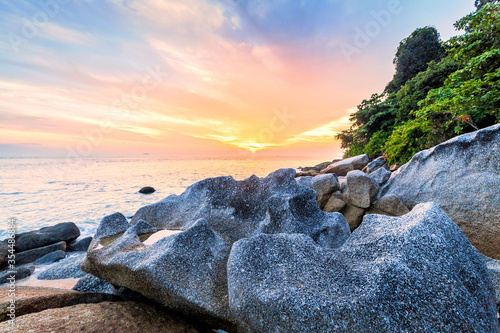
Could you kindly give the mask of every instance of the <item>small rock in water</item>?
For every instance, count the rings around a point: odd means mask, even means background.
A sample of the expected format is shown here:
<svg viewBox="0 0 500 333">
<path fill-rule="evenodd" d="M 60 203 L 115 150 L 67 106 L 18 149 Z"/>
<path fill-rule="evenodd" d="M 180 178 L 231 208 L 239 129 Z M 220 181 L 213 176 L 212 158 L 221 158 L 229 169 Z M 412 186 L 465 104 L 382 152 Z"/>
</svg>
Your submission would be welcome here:
<svg viewBox="0 0 500 333">
<path fill-rule="evenodd" d="M 36 260 L 35 263 L 37 265 L 54 263 L 55 262 L 65 258 L 66 254 L 66 252 L 62 250 L 57 250 L 55 251 L 50 253 Z"/>
<path fill-rule="evenodd" d="M 152 187 L 147 186 L 142 188 L 139 191 L 139 193 L 145 194 L 149 194 L 155 192 L 156 190 Z"/>
<path fill-rule="evenodd" d="M 15 235 L 16 244 L 15 242 L 16 252 L 21 252 L 42 247 L 62 241 L 68 242 L 72 241 L 80 236 L 80 229 L 72 222 L 65 223 L 60 223 L 54 226 L 46 227 L 36 230 Z"/>
</svg>

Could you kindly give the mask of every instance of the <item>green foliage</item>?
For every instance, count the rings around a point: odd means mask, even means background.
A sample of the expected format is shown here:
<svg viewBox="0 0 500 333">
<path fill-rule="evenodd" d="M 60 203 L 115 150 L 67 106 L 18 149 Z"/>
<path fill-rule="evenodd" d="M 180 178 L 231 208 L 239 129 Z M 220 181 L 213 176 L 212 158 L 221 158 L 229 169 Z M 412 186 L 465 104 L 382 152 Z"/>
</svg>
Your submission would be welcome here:
<svg viewBox="0 0 500 333">
<path fill-rule="evenodd" d="M 475 6 L 477 9 L 481 9 L 482 7 L 488 3 L 497 3 L 500 1 L 496 0 L 475 0 Z"/>
<path fill-rule="evenodd" d="M 381 130 L 374 133 L 367 145 L 364 147 L 363 152 L 368 155 L 372 157 L 375 156 L 380 156 L 383 152 L 383 151 L 385 144 L 391 133 L 390 131 L 385 131 Z"/>
<path fill-rule="evenodd" d="M 428 148 L 427 143 L 427 137 L 432 131 L 427 120 L 421 119 L 412 119 L 395 128 L 386 143 L 384 149 L 389 164 L 403 164 L 410 160 L 413 155 L 422 150 Z"/>
<path fill-rule="evenodd" d="M 406 82 L 414 77 L 420 72 L 425 70 L 431 61 L 438 61 L 444 57 L 445 53 L 444 49 L 442 45 L 438 31 L 433 27 L 426 27 L 424 28 L 416 29 L 411 35 L 402 41 L 400 43 L 393 61 L 396 67 L 396 72 L 392 81 L 386 86 L 386 92 L 390 93 L 397 92 Z"/>
</svg>

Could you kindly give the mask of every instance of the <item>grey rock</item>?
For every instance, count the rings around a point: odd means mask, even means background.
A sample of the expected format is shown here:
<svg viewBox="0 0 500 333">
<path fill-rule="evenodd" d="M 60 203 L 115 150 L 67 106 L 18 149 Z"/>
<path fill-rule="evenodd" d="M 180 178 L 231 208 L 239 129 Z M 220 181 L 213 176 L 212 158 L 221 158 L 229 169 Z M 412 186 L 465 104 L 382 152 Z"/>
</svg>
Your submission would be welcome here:
<svg viewBox="0 0 500 333">
<path fill-rule="evenodd" d="M 333 163 L 340 161 L 341 160 L 332 160 L 334 161 L 329 161 L 323 162 L 318 164 L 313 167 L 308 167 L 300 168 L 301 171 L 305 172 L 313 170 L 319 172 L 327 167 Z"/>
<path fill-rule="evenodd" d="M 63 241 L 57 243 L 42 247 L 29 250 L 23 252 L 17 253 L 15 258 L 16 264 L 20 265 L 33 262 L 52 252 L 60 250 L 64 251 L 66 248 L 66 243 Z"/>
<path fill-rule="evenodd" d="M 497 304 L 500 304 L 500 261 L 482 255 L 483 258 L 487 269 L 490 274 L 492 281 L 495 293 L 495 300 Z"/>
<path fill-rule="evenodd" d="M 323 209 L 323 211 L 328 212 L 339 212 L 343 210 L 346 206 L 347 204 L 343 201 L 342 196 L 340 192 L 334 192 L 330 197 Z"/>
<path fill-rule="evenodd" d="M 499 214 L 500 210 L 500 124 L 457 137 L 432 148 L 418 153 L 406 164 L 396 171 L 380 192 L 380 197 L 390 194 L 397 195 L 409 209 L 420 203 L 432 201 L 438 204 L 461 229 L 475 247 L 486 256 L 496 259 L 500 259 L 500 222 Z"/>
<path fill-rule="evenodd" d="M 355 230 L 361 223 L 366 210 L 349 204 L 347 204 L 347 205 L 342 212 L 349 225 L 351 231 Z"/>
<path fill-rule="evenodd" d="M 338 176 L 345 176 L 349 172 L 355 170 L 361 170 L 368 164 L 369 160 L 369 156 L 365 154 L 361 155 L 341 160 L 341 161 L 332 164 L 326 168 L 320 171 L 323 174 L 330 173 L 334 173 Z"/>
<path fill-rule="evenodd" d="M 26 266 L 16 267 L 15 270 L 10 270 L 4 271 L 0 273 L 0 284 L 11 283 L 11 281 L 15 281 L 16 282 L 29 276 L 32 275 L 35 270 L 35 266 L 31 265 L 30 266 Z"/>
<path fill-rule="evenodd" d="M 154 193 L 156 191 L 153 187 L 147 186 L 146 187 L 142 187 L 139 191 L 139 193 L 146 194 Z"/>
<path fill-rule="evenodd" d="M 379 168 L 374 172 L 369 175 L 370 177 L 371 178 L 381 186 L 385 184 L 390 178 L 392 174 L 389 170 L 388 172 L 385 168 Z"/>
<path fill-rule="evenodd" d="M 322 249 L 305 235 L 261 235 L 236 242 L 232 248 L 228 264 L 228 283 L 230 308 L 238 323 L 239 332 L 490 332 L 498 332 L 494 293 L 483 259 L 458 228 L 438 206 L 431 203 L 419 205 L 409 214 L 402 217 L 389 217 L 378 215 L 366 216 L 364 221 L 341 248 L 334 250 Z"/>
<path fill-rule="evenodd" d="M 60 223 L 54 226 L 46 227 L 36 230 L 15 235 L 16 244 L 15 245 L 16 252 L 23 252 L 28 250 L 42 247 L 63 241 L 68 242 L 72 241 L 80 236 L 80 229 L 72 222 L 68 222 L 64 223 Z"/>
<path fill-rule="evenodd" d="M 381 168 L 388 169 L 387 162 L 385 158 L 383 157 L 378 157 L 378 158 L 367 164 L 365 172 L 370 175 L 371 174 Z"/>
<path fill-rule="evenodd" d="M 387 195 L 379 199 L 374 204 L 366 214 L 378 214 L 392 216 L 400 216 L 409 213 L 409 210 L 396 195 Z"/>
<path fill-rule="evenodd" d="M 7 244 L 3 241 L 0 241 L 0 266 L 1 268 L 6 260 L 8 253 L 9 248 Z"/>
<path fill-rule="evenodd" d="M 305 176 L 303 177 L 297 177 L 296 179 L 297 183 L 303 186 L 305 186 L 311 188 L 312 188 L 312 181 L 313 177 L 309 176 Z"/>
<path fill-rule="evenodd" d="M 81 278 L 87 275 L 87 273 L 81 270 L 80 267 L 85 257 L 86 253 L 80 253 L 76 254 L 70 255 L 64 259 L 52 265 L 46 270 L 40 273 L 37 277 L 37 279 L 42 280 L 52 280 L 74 278 Z"/>
<path fill-rule="evenodd" d="M 346 201 L 350 204 L 365 209 L 369 208 L 372 203 L 376 200 L 379 189 L 379 185 L 371 178 L 367 175 L 361 171 L 356 170 L 348 173 L 346 178 L 347 182 L 347 190 Z"/>
<path fill-rule="evenodd" d="M 65 258 L 66 254 L 66 252 L 62 250 L 57 250 L 55 251 L 47 254 L 40 258 L 35 261 L 35 265 L 50 264 Z"/>
<path fill-rule="evenodd" d="M 80 279 L 72 289 L 77 291 L 84 292 L 98 293 L 117 294 L 117 290 L 110 284 L 106 281 L 98 278 L 88 273 L 86 276 Z"/>
<path fill-rule="evenodd" d="M 399 169 L 402 165 L 398 164 L 394 164 L 389 167 L 389 171 L 393 172 Z"/>
<path fill-rule="evenodd" d="M 125 232 L 130 226 L 126 218 L 123 214 L 117 212 L 111 215 L 104 217 L 101 221 L 94 237 L 103 238 L 113 236 Z"/>
<path fill-rule="evenodd" d="M 320 175 L 313 177 L 311 182 L 312 188 L 316 191 L 317 195 L 317 203 L 320 208 L 323 208 L 326 203 L 333 192 L 339 190 L 339 186 L 337 178 L 334 174 L 323 174 L 325 175 Z"/>
<path fill-rule="evenodd" d="M 114 285 L 131 289 L 172 309 L 204 320 L 215 325 L 230 325 L 233 320 L 229 310 L 227 288 L 227 261 L 233 241 L 263 233 L 304 233 L 313 239 L 320 247 L 335 248 L 341 246 L 350 235 L 348 224 L 340 213 L 323 213 L 316 204 L 316 193 L 312 189 L 299 185 L 294 178 L 295 170 L 286 169 L 277 171 L 262 179 L 253 176 L 243 181 L 236 181 L 230 177 L 221 177 L 204 180 L 193 185 L 179 196 L 171 196 L 155 204 L 141 208 L 133 217 L 138 221 L 143 220 L 158 228 L 181 229 L 185 231 L 164 238 L 150 245 L 142 243 L 135 228 L 131 227 L 122 235 L 109 243 L 107 238 L 94 237 L 82 266 L 83 270 Z"/>
<path fill-rule="evenodd" d="M 340 176 L 339 178 L 338 176 L 339 188 L 340 186 L 340 191 L 342 194 L 346 192 L 347 190 L 347 181 L 346 176 Z"/>
<path fill-rule="evenodd" d="M 296 176 L 294 177 L 314 177 L 320 174 L 321 173 L 315 170 L 310 170 L 308 171 L 300 172 L 296 173 Z"/>
<path fill-rule="evenodd" d="M 76 252 L 87 251 L 88 248 L 92 240 L 92 237 L 90 236 L 77 241 L 78 242 L 73 243 L 68 245 L 66 250 L 69 252 Z"/>
</svg>

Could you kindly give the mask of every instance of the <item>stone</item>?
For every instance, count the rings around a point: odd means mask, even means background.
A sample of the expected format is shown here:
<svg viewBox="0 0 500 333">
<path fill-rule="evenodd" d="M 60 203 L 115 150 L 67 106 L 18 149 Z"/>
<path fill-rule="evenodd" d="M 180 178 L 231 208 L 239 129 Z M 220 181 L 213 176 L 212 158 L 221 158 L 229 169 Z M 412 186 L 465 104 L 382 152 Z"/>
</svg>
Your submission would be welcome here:
<svg viewBox="0 0 500 333">
<path fill-rule="evenodd" d="M 2 267 L 7 260 L 8 252 L 9 248 L 6 242 L 2 241 L 0 241 L 0 267 Z"/>
<path fill-rule="evenodd" d="M 470 241 L 482 254 L 495 259 L 500 259 L 500 191 L 500 124 L 459 136 L 425 151 L 416 154 L 410 161 L 395 172 L 380 192 L 380 197 L 390 194 L 397 195 L 409 209 L 420 203 L 433 201 L 440 206 L 461 229 Z"/>
<path fill-rule="evenodd" d="M 412 212 L 401 217 L 389 217 L 378 215 L 367 215 L 362 224 L 339 249 L 331 250 L 321 248 L 305 235 L 280 234 L 276 235 L 259 235 L 236 242 L 232 248 L 228 264 L 229 308 L 238 322 L 238 332 L 481 332 L 498 332 L 494 293 L 484 261 L 460 230 L 437 205 L 429 203 L 416 206 Z"/>
<path fill-rule="evenodd" d="M 29 250 L 15 254 L 16 256 L 15 260 L 17 265 L 23 265 L 21 264 L 31 263 L 44 256 L 52 252 L 60 250 L 65 251 L 66 247 L 66 243 L 63 241 L 57 243 L 42 247 Z"/>
<path fill-rule="evenodd" d="M 156 191 L 153 187 L 147 186 L 146 187 L 142 187 L 139 191 L 139 193 L 146 194 L 154 193 Z"/>
<path fill-rule="evenodd" d="M 342 212 L 349 225 L 351 231 L 355 230 L 361 223 L 366 210 L 349 204 L 348 203 Z"/>
<path fill-rule="evenodd" d="M 6 270 L 0 273 L 0 284 L 4 284 L 12 282 L 11 278 L 14 277 L 14 281 L 18 281 L 32 275 L 35 270 L 35 266 L 31 265 L 32 266 L 26 266 L 16 267 L 15 270 Z"/>
<path fill-rule="evenodd" d="M 357 170 L 348 173 L 346 177 L 347 185 L 347 190 L 346 201 L 350 204 L 357 207 L 365 209 L 369 208 L 372 203 L 376 200 L 379 189 L 379 185 L 371 178 L 367 175 L 361 171 Z"/>
<path fill-rule="evenodd" d="M 118 297 L 107 294 L 86 293 L 54 288 L 50 288 L 26 286 L 16 286 L 15 294 L 16 304 L 16 324 L 19 317 L 42 311 L 46 309 L 64 307 L 84 303 L 97 303 L 107 301 L 113 301 L 120 300 Z M 9 297 L 9 286 L 0 287 L 0 322 L 10 319 L 8 315 L 11 297 Z M 52 330 L 36 331 L 37 332 L 50 332 Z M 29 332 L 22 330 L 16 325 L 18 331 Z"/>
<path fill-rule="evenodd" d="M 330 197 L 323 209 L 323 211 L 328 212 L 339 212 L 343 210 L 346 206 L 346 203 L 343 201 L 342 196 L 340 192 L 334 192 Z"/>
<path fill-rule="evenodd" d="M 295 178 L 298 184 L 311 188 L 312 188 L 312 181 L 313 177 L 309 176 L 304 176 L 306 177 L 299 177 Z"/>
<path fill-rule="evenodd" d="M 321 173 L 315 170 L 310 170 L 308 171 L 302 172 L 298 172 L 296 175 L 296 177 L 314 177 L 320 174 Z"/>
<path fill-rule="evenodd" d="M 92 237 L 90 236 L 88 237 L 86 237 L 73 243 L 68 245 L 66 249 L 68 253 L 69 252 L 78 252 L 87 251 L 88 248 L 92 240 Z"/>
<path fill-rule="evenodd" d="M 80 279 L 72 289 L 77 291 L 84 292 L 100 293 L 117 294 L 117 290 L 110 284 L 106 281 L 98 278 L 88 273 L 86 276 Z"/>
<path fill-rule="evenodd" d="M 384 185 L 390 178 L 392 174 L 389 170 L 388 172 L 385 168 L 380 168 L 378 169 L 369 175 L 370 177 L 371 178 L 380 186 Z"/>
<path fill-rule="evenodd" d="M 396 195 L 386 195 L 375 202 L 374 204 L 366 214 L 378 214 L 390 216 L 401 216 L 405 214 L 409 213 L 409 210 Z"/>
<path fill-rule="evenodd" d="M 127 230 L 130 226 L 126 218 L 123 214 L 117 212 L 111 215 L 104 217 L 101 221 L 94 237 L 108 237 L 123 233 Z"/>
<path fill-rule="evenodd" d="M 320 246 L 331 249 L 341 246 L 350 235 L 349 227 L 342 214 L 322 212 L 316 204 L 316 192 L 295 182 L 294 169 L 281 169 L 262 179 L 254 176 L 242 181 L 236 181 L 231 177 L 220 177 L 203 180 L 191 186 L 181 195 L 169 197 L 155 204 L 141 208 L 134 216 L 132 222 L 142 220 L 157 228 L 180 229 L 184 231 L 163 238 L 147 246 L 147 239 L 141 239 L 136 229 L 131 227 L 119 237 L 102 238 L 96 234 L 90 246 L 82 266 L 83 270 L 116 286 L 128 288 L 172 309 L 221 327 L 231 327 L 233 320 L 228 306 L 227 274 L 227 262 L 232 245 L 237 240 L 263 233 L 302 233 L 308 235 Z"/>
<path fill-rule="evenodd" d="M 393 172 L 399 169 L 402 165 L 398 164 L 394 164 L 389 167 L 389 171 Z"/>
<path fill-rule="evenodd" d="M 365 172 L 369 175 L 381 168 L 388 169 L 387 162 L 385 158 L 383 157 L 379 157 L 374 160 L 366 165 L 366 171 L 363 172 Z"/>
<path fill-rule="evenodd" d="M 16 253 L 18 253 L 37 248 L 43 247 L 51 244 L 58 243 L 62 241 L 67 242 L 71 242 L 80 236 L 80 229 L 72 222 L 68 222 L 64 223 L 60 223 L 56 225 L 42 228 L 37 230 L 14 235 L 16 240 L 15 247 Z"/>
<path fill-rule="evenodd" d="M 42 280 L 53 280 L 62 279 L 77 278 L 81 278 L 87 275 L 87 273 L 81 270 L 80 266 L 84 259 L 86 254 L 84 253 L 77 253 L 79 254 L 69 255 L 64 259 L 52 265 L 46 270 L 40 273 L 37 277 L 37 279 Z"/>
<path fill-rule="evenodd" d="M 334 162 L 331 161 L 327 161 L 318 164 L 313 167 L 309 167 L 299 168 L 301 171 L 305 172 L 309 171 L 314 170 L 318 172 L 319 172 Z"/>
<path fill-rule="evenodd" d="M 485 262 L 486 267 L 491 277 L 493 286 L 495 293 L 495 300 L 497 304 L 500 304 L 500 261 L 482 255 L 483 258 Z"/>
<path fill-rule="evenodd" d="M 38 312 L 16 317 L 15 327 L 18 332 L 47 332 L 56 333 L 79 332 L 124 332 L 173 333 L 205 333 L 214 332 L 208 327 L 204 326 L 189 318 L 185 318 L 180 315 L 171 313 L 157 305 L 134 302 L 102 302 L 95 304 L 80 304 L 58 308 L 53 308 Z M 0 331 L 11 331 L 11 324 L 7 321 L 0 324 Z"/>
<path fill-rule="evenodd" d="M 333 192 L 339 190 L 339 185 L 336 176 L 333 174 L 323 174 L 325 175 L 320 175 L 312 178 L 311 183 L 313 190 L 315 190 L 317 194 L 317 205 L 322 209 L 327 202 Z"/>
<path fill-rule="evenodd" d="M 361 170 L 368 164 L 369 160 L 368 155 L 364 154 L 365 155 L 361 155 L 341 160 L 341 161 L 332 164 L 321 171 L 322 174 L 334 173 L 338 176 L 346 176 L 348 172 L 355 170 Z"/>
<path fill-rule="evenodd" d="M 35 261 L 35 265 L 50 264 L 65 258 L 66 254 L 66 252 L 62 250 L 57 250 L 55 251 L 47 254 L 40 258 Z"/>
</svg>

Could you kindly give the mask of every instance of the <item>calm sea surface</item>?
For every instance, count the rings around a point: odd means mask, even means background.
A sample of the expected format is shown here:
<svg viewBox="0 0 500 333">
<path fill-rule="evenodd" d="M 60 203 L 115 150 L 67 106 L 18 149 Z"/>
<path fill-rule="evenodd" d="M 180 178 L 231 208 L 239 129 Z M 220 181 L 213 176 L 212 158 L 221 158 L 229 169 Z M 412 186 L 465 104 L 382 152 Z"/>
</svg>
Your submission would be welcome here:
<svg viewBox="0 0 500 333">
<path fill-rule="evenodd" d="M 310 158 L 240 158 L 223 157 L 219 158 L 198 157 L 194 158 L 158 158 L 147 156 L 139 158 L 105 158 L 70 160 L 54 158 L 0 158 L 0 239 L 7 238 L 7 220 L 15 217 L 18 233 L 64 222 L 75 222 L 80 228 L 83 235 L 93 235 L 102 217 L 117 212 L 123 213 L 126 217 L 130 217 L 142 206 L 156 202 L 172 194 L 180 194 L 190 185 L 205 178 L 230 175 L 239 180 L 247 178 L 253 174 L 262 177 L 279 168 L 294 168 L 314 165 L 324 161 Z M 139 194 L 138 190 L 144 186 L 152 186 L 158 191 L 149 195 Z"/>
</svg>

